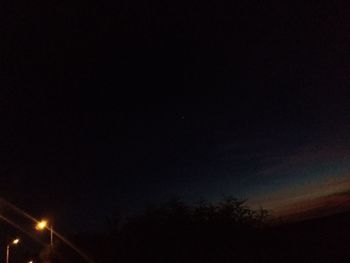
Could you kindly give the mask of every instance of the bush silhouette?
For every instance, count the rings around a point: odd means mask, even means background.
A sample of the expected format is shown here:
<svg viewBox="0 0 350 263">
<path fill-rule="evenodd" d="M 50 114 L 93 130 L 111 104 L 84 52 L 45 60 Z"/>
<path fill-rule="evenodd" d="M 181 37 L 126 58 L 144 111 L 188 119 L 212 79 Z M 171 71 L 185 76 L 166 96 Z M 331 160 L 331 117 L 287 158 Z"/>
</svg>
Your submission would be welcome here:
<svg viewBox="0 0 350 263">
<path fill-rule="evenodd" d="M 173 199 L 159 206 L 146 209 L 143 213 L 129 218 L 121 223 L 119 219 L 113 221 L 118 227 L 112 225 L 108 234 L 93 236 L 80 236 L 81 243 L 86 242 L 85 250 L 95 254 L 96 262 L 107 263 L 119 262 L 124 263 L 148 262 L 157 263 L 225 263 L 240 262 L 249 263 L 257 262 L 261 263 L 282 262 L 288 263 L 303 262 L 313 263 L 334 262 L 344 262 L 350 255 L 348 247 L 350 240 L 348 225 L 350 221 L 350 213 L 319 219 L 296 223 L 270 224 L 270 218 L 265 209 L 251 210 L 244 201 L 229 196 L 214 204 L 203 200 L 191 205 L 187 204 L 178 199 Z"/>
<path fill-rule="evenodd" d="M 249 243 L 256 242 L 259 231 L 264 225 L 266 220 L 267 214 L 266 210 L 254 211 L 245 205 L 245 201 L 236 199 L 232 197 L 225 197 L 221 202 L 215 205 L 202 200 L 194 205 L 188 205 L 177 199 L 171 200 L 160 206 L 147 209 L 143 214 L 130 218 L 122 228 L 120 234 L 123 256 L 123 261 L 128 262 L 144 261 L 157 262 L 212 262 L 219 259 L 225 262 L 225 257 L 232 258 L 232 253 L 235 253 L 235 258 L 244 254 L 242 249 Z"/>
</svg>

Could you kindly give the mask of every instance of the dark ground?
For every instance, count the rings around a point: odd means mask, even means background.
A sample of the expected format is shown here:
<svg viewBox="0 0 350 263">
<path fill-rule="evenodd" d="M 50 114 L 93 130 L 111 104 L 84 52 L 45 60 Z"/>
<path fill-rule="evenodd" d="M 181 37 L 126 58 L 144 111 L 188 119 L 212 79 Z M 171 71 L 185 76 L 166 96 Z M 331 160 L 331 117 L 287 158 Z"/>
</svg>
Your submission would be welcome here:
<svg viewBox="0 0 350 263">
<path fill-rule="evenodd" d="M 263 210 L 259 211 L 252 211 L 241 202 L 235 199 L 227 198 L 220 203 L 213 205 L 203 201 L 193 205 L 188 205 L 178 200 L 172 200 L 158 207 L 152 207 L 137 215 L 125 219 L 120 214 L 111 219 L 103 232 L 64 233 L 65 236 L 97 263 L 110 263 L 118 262 L 123 263 L 150 262 L 179 263 L 196 262 L 200 263 L 227 262 L 285 262 L 289 263 L 302 262 L 346 262 L 350 255 L 349 245 L 350 241 L 350 235 L 349 228 L 350 216 L 349 212 L 313 219 L 290 223 L 286 222 L 277 222 Z M 30 236 L 4 223 L 1 226 L 1 234 L 0 245 L 5 249 L 7 244 L 15 237 L 21 237 L 21 244 L 11 247 L 11 258 L 13 262 L 22 262 L 33 259 L 39 262 L 49 250 L 48 246 L 49 237 L 47 232 L 39 234 L 34 231 L 31 225 L 24 227 Z M 86 262 L 70 248 L 62 242 L 55 238 L 54 254 L 55 262 L 68 263 Z"/>
<path fill-rule="evenodd" d="M 163 212 L 171 206 L 161 208 L 162 212 L 150 212 L 130 221 L 120 231 L 114 230 L 107 235 L 87 236 L 82 235 L 79 239 L 89 247 L 88 251 L 96 256 L 97 262 L 206 262 L 313 262 L 346 262 L 350 255 L 349 245 L 350 239 L 349 225 L 350 219 L 350 212 L 320 218 L 291 223 L 283 223 L 262 225 L 258 227 L 251 227 L 231 219 L 227 220 L 228 214 L 223 210 L 208 221 L 203 220 L 203 210 L 197 210 L 198 217 L 194 216 L 190 219 L 184 215 L 185 211 L 177 207 L 172 211 L 168 210 L 168 218 Z"/>
</svg>

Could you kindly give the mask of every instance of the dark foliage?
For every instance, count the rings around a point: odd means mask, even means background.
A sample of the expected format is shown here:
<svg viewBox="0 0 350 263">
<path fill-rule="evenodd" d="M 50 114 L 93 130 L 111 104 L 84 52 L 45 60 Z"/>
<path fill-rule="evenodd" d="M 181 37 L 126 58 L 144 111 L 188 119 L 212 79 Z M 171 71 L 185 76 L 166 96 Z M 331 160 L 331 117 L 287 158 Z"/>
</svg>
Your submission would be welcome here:
<svg viewBox="0 0 350 263">
<path fill-rule="evenodd" d="M 267 215 L 266 210 L 255 211 L 248 208 L 243 201 L 227 196 L 223 201 L 215 205 L 202 200 L 194 205 L 188 205 L 179 200 L 172 200 L 158 207 L 149 208 L 142 214 L 129 218 L 122 227 L 112 227 L 111 231 L 104 241 L 100 238 L 102 249 L 96 252 L 101 260 L 101 252 L 106 262 L 214 262 L 218 260 L 222 262 L 231 262 L 233 258 L 251 258 L 256 255 L 247 254 L 246 248 L 258 243 L 265 230 Z"/>
<path fill-rule="evenodd" d="M 144 213 L 130 218 L 123 224 L 118 226 L 112 226 L 107 235 L 81 235 L 74 240 L 100 263 L 109 262 L 132 263 L 136 262 L 173 263 L 190 263 L 261 262 L 284 262 L 288 263 L 303 262 L 321 263 L 326 262 L 344 262 L 350 255 L 348 247 L 350 240 L 350 234 L 348 229 L 349 213 L 341 214 L 319 219 L 314 219 L 300 222 L 272 224 L 266 210 L 255 211 L 246 206 L 245 202 L 228 196 L 218 204 L 212 204 L 202 200 L 194 205 L 188 205 L 178 200 L 172 200 L 161 206 L 147 209 Z M 115 220 L 116 224 L 121 221 Z"/>
</svg>

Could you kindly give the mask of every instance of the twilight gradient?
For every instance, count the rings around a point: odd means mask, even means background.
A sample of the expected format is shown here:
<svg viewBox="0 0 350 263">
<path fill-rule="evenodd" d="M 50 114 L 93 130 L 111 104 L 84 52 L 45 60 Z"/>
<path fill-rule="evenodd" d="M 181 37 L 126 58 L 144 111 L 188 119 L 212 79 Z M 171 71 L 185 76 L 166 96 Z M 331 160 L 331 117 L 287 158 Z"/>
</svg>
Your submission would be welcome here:
<svg viewBox="0 0 350 263">
<path fill-rule="evenodd" d="M 267 178 L 265 191 L 261 191 L 254 196 L 248 203 L 253 207 L 262 207 L 269 210 L 272 215 L 276 217 L 290 220 L 294 220 L 312 217 L 317 217 L 344 211 L 350 210 L 350 148 L 345 147 L 315 146 L 305 148 L 291 156 L 287 157 L 284 161 L 261 172 L 261 174 L 268 178 L 275 178 L 269 183 Z M 276 190 L 274 186 L 277 179 L 283 181 Z"/>
</svg>

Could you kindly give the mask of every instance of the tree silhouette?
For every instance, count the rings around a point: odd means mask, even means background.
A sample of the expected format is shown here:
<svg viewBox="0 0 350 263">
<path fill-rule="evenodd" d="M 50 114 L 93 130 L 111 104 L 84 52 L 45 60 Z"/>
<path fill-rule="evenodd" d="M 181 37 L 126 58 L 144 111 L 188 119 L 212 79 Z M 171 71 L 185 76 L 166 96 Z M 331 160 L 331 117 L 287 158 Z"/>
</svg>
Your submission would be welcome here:
<svg viewBox="0 0 350 263">
<path fill-rule="evenodd" d="M 189 205 L 178 199 L 170 200 L 162 205 L 146 209 L 144 213 L 129 218 L 120 231 L 121 244 L 123 253 L 123 260 L 126 262 L 135 262 L 140 260 L 154 262 L 186 262 L 190 260 L 193 262 L 212 262 L 212 260 L 220 258 L 223 262 L 225 257 L 231 258 L 230 255 L 234 252 L 236 257 L 242 253 L 242 247 L 250 241 L 254 240 L 259 233 L 258 229 L 260 229 L 265 223 L 267 212 L 264 210 L 258 211 L 254 211 L 245 205 L 245 201 L 228 196 L 217 204 L 213 204 L 204 200 L 201 200 L 193 205 Z"/>
<path fill-rule="evenodd" d="M 238 262 L 251 263 L 284 262 L 288 263 L 303 262 L 342 262 L 350 256 L 348 245 L 350 241 L 348 226 L 350 219 L 350 213 L 323 219 L 304 222 L 285 224 L 272 225 L 267 211 L 261 208 L 256 210 L 251 209 L 247 206 L 245 201 L 228 196 L 217 203 L 212 203 L 202 199 L 191 205 L 177 199 L 170 200 L 159 206 L 150 207 L 142 213 L 128 218 L 120 224 L 119 220 L 114 221 L 119 227 L 111 227 L 111 231 L 104 235 L 82 236 L 79 244 L 86 242 L 85 250 L 96 256 L 96 262 L 107 263 L 117 262 L 124 263 L 148 262 L 161 263 L 211 263 L 215 262 L 226 263 Z"/>
</svg>

